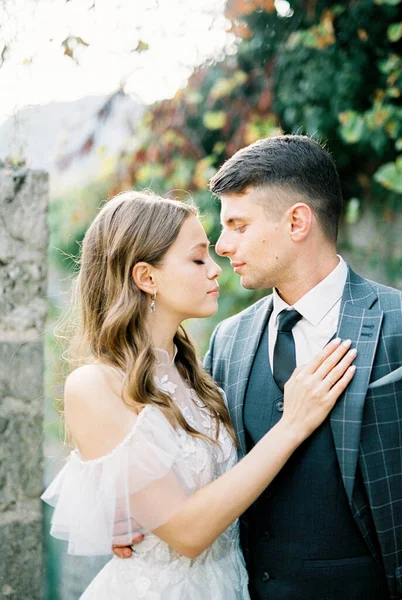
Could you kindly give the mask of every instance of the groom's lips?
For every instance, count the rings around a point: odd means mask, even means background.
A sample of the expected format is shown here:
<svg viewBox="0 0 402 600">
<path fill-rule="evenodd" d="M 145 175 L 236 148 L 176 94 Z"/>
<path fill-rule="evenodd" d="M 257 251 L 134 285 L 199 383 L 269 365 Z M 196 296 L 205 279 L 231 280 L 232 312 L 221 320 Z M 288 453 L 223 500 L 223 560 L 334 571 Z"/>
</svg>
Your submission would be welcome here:
<svg viewBox="0 0 402 600">
<path fill-rule="evenodd" d="M 246 263 L 234 263 L 232 262 L 231 264 L 233 268 L 235 273 L 238 273 L 245 264 Z"/>
</svg>

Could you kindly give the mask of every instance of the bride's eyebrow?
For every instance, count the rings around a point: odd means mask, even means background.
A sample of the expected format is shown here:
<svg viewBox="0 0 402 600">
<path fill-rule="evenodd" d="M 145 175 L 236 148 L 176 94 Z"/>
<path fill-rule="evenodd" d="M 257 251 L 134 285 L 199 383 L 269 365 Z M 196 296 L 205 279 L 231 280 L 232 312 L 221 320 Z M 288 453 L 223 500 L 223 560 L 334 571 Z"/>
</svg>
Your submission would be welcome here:
<svg viewBox="0 0 402 600">
<path fill-rule="evenodd" d="M 210 243 L 208 242 L 201 242 L 197 244 L 190 248 L 191 251 L 197 249 L 197 248 L 201 248 L 208 249 L 210 245 Z"/>
</svg>

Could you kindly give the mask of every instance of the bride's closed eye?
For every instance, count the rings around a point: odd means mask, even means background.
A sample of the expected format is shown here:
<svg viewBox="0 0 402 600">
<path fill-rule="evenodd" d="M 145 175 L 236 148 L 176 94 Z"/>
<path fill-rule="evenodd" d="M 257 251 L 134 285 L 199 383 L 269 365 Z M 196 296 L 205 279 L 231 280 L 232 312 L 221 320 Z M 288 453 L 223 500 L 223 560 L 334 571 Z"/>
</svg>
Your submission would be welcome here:
<svg viewBox="0 0 402 600">
<path fill-rule="evenodd" d="M 195 263 L 199 265 L 204 265 L 205 263 L 205 261 L 199 260 L 194 260 Z"/>
</svg>

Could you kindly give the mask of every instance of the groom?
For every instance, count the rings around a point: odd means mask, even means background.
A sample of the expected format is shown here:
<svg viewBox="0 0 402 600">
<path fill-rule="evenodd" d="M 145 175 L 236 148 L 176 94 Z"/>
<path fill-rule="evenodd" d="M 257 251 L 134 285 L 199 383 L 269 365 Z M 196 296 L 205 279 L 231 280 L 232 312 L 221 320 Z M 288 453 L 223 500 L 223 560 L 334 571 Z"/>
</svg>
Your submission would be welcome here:
<svg viewBox="0 0 402 600">
<path fill-rule="evenodd" d="M 211 181 L 211 191 L 221 198 L 222 233 L 215 248 L 218 254 L 229 258 L 245 289 L 273 288 L 273 294 L 216 326 L 205 361 L 206 368 L 227 394 L 229 409 L 237 434 L 241 459 L 281 417 L 283 406 L 283 385 L 295 367 L 307 362 L 333 337 L 350 338 L 357 349 L 356 375 L 324 424 L 298 450 L 267 489 L 241 519 L 241 538 L 250 578 L 250 592 L 253 600 L 381 600 L 402 599 L 402 294 L 396 290 L 368 281 L 352 271 L 335 251 L 342 200 L 338 174 L 330 155 L 309 137 L 292 135 L 260 140 L 238 152 L 224 164 Z"/>
</svg>

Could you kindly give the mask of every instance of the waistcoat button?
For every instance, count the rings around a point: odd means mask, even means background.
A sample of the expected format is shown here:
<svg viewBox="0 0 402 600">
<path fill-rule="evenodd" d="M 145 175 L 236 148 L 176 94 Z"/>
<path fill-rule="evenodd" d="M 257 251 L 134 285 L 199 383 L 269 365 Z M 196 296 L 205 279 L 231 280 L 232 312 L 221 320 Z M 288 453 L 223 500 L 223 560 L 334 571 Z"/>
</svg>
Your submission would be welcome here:
<svg viewBox="0 0 402 600">
<path fill-rule="evenodd" d="M 284 402 L 282 401 L 277 401 L 275 404 L 275 406 L 278 412 L 283 412 L 284 408 Z"/>
<path fill-rule="evenodd" d="M 270 532 L 268 531 L 264 531 L 263 536 L 264 541 L 266 541 L 270 540 L 271 536 Z"/>
<path fill-rule="evenodd" d="M 262 576 L 262 581 L 264 582 L 268 582 L 270 580 L 270 576 L 268 572 L 264 572 Z"/>
</svg>

